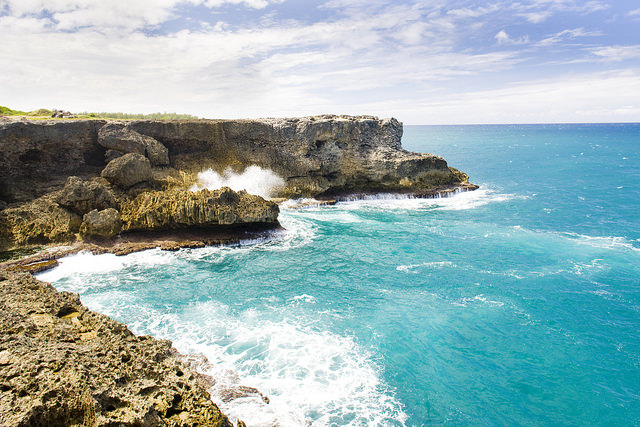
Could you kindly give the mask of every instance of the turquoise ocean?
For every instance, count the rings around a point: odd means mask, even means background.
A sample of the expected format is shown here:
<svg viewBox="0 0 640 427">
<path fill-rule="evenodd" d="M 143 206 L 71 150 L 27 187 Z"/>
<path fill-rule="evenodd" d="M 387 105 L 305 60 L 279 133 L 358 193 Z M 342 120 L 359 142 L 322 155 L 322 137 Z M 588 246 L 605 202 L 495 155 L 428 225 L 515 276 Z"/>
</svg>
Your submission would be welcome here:
<svg viewBox="0 0 640 427">
<path fill-rule="evenodd" d="M 124 256 L 80 254 L 63 259 L 59 267 L 38 276 L 62 290 L 79 293 L 85 305 L 126 323 L 135 333 L 170 339 L 181 352 L 205 354 L 211 363 L 200 368 L 219 379 L 211 394 L 224 412 L 251 425 L 312 426 L 425 425 L 640 425 L 640 124 L 575 124 L 555 125 L 405 126 L 404 148 L 441 155 L 454 167 L 466 172 L 481 189 L 444 199 L 420 200 L 385 196 L 324 207 L 282 207 L 281 222 L 286 229 L 262 241 L 246 241 L 242 245 L 166 252 L 152 250 Z M 255 387 L 271 399 L 268 405 L 255 395 L 223 403 L 220 391 L 238 384 Z"/>
</svg>

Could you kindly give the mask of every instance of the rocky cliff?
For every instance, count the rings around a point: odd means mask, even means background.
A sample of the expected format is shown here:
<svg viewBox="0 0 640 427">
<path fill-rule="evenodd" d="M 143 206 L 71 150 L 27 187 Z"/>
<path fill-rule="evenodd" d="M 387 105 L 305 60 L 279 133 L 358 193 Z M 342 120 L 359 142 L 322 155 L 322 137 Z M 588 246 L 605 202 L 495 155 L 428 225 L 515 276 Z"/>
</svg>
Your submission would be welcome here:
<svg viewBox="0 0 640 427">
<path fill-rule="evenodd" d="M 277 226 L 278 209 L 276 205 L 257 196 L 226 190 L 219 194 L 189 191 L 198 173 L 207 169 L 221 172 L 229 168 L 239 172 L 252 165 L 272 170 L 284 180 L 275 197 L 336 197 L 355 193 L 400 192 L 426 196 L 458 187 L 471 189 L 467 175 L 447 165 L 446 160 L 434 155 L 408 152 L 401 147 L 402 125 L 396 120 L 371 117 L 320 116 L 288 119 L 161 121 L 50 120 L 46 121 L 6 120 L 0 123 L 0 226 L 0 250 L 32 244 L 72 241 L 76 239 L 107 239 L 132 231 L 161 231 L 191 228 L 210 228 L 239 224 L 247 226 L 258 224 Z"/>
<path fill-rule="evenodd" d="M 0 271 L 0 424 L 20 426 L 112 426 L 116 425 L 181 426 L 233 426 L 211 400 L 205 388 L 210 387 L 212 379 L 192 371 L 180 361 L 170 342 L 145 336 L 137 337 L 122 324 L 100 314 L 89 311 L 81 304 L 77 295 L 57 291 L 49 284 L 36 280 L 26 273 Z"/>
<path fill-rule="evenodd" d="M 0 199 L 6 203 L 26 201 L 61 188 L 70 174 L 84 178 L 98 175 L 110 160 L 127 152 L 146 156 L 155 169 L 162 168 L 164 176 L 175 176 L 180 172 L 192 176 L 208 168 L 221 172 L 228 167 L 240 171 L 251 164 L 271 169 L 285 180 L 286 185 L 278 196 L 316 196 L 346 194 L 354 192 L 398 191 L 419 193 L 465 184 L 468 178 L 465 174 L 449 167 L 444 159 L 434 155 L 407 152 L 401 148 L 402 124 L 394 119 L 379 119 L 368 116 L 319 116 L 287 119 L 155 121 L 110 122 L 99 120 L 17 121 L 0 123 L 0 149 L 3 153 L 0 163 Z"/>
</svg>

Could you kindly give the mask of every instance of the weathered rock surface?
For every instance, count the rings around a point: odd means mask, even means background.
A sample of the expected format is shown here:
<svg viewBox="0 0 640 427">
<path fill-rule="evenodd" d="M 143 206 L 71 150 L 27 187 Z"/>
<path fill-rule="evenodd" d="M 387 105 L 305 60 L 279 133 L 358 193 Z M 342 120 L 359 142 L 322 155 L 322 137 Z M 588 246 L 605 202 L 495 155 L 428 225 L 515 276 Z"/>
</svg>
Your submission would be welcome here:
<svg viewBox="0 0 640 427">
<path fill-rule="evenodd" d="M 139 154 L 132 153 L 128 153 L 109 162 L 109 163 L 101 173 L 101 176 L 106 179 L 111 183 L 125 189 L 129 188 L 136 184 L 150 181 L 152 177 L 151 165 L 148 159 Z"/>
<path fill-rule="evenodd" d="M 209 167 L 220 172 L 229 166 L 238 170 L 252 164 L 271 169 L 287 182 L 282 196 L 313 196 L 386 191 L 420 192 L 468 182 L 465 174 L 449 167 L 444 159 L 436 155 L 407 152 L 401 148 L 402 124 L 394 119 L 379 119 L 369 116 L 348 117 L 342 116 L 321 116 L 287 119 L 179 121 L 170 122 L 152 121 L 133 121 L 129 126 L 140 133 L 153 137 L 168 147 L 175 168 L 196 173 Z"/>
<path fill-rule="evenodd" d="M 55 200 L 57 194 L 53 193 L 42 197 L 31 202 L 15 207 L 8 208 L 0 211 L 0 250 L 13 247 L 54 242 L 73 241 L 82 221 L 82 217 L 72 211 L 62 208 Z"/>
<path fill-rule="evenodd" d="M 94 209 L 83 216 L 83 221 L 80 227 L 80 234 L 85 237 L 92 238 L 110 238 L 120 233 L 122 226 L 120 214 L 116 209 L 108 208 L 109 209 L 100 210 Z"/>
<path fill-rule="evenodd" d="M 0 199 L 8 203 L 29 201 L 52 191 L 61 189 L 69 176 L 73 175 L 85 178 L 99 175 L 100 170 L 104 167 L 104 148 L 97 144 L 97 132 L 107 122 L 103 121 L 75 120 L 66 121 L 52 120 L 50 121 L 9 121 L 0 123 L 0 195 Z"/>
<path fill-rule="evenodd" d="M 128 200 L 121 205 L 122 231 L 130 231 L 149 230 L 154 231 L 198 227 L 203 228 L 243 224 L 247 225 L 256 224 L 277 224 L 279 209 L 276 203 L 265 200 L 259 196 L 251 195 L 243 191 L 235 192 L 226 187 L 215 191 L 205 190 L 195 192 L 174 189 L 165 191 L 145 192 L 140 194 L 134 199 Z"/>
<path fill-rule="evenodd" d="M 146 155 L 153 166 L 164 166 L 169 164 L 168 150 L 159 142 L 153 138 L 139 133 L 132 129 L 124 123 L 118 122 L 110 122 L 103 126 L 98 133 L 98 143 L 107 149 L 116 150 L 123 153 L 136 153 L 142 155 Z"/>
<path fill-rule="evenodd" d="M 94 181 L 85 181 L 80 178 L 75 176 L 70 176 L 65 185 L 55 200 L 62 206 L 65 207 L 78 214 L 83 215 L 88 212 L 95 209 L 101 210 L 117 206 L 113 193 L 104 184 Z"/>
<path fill-rule="evenodd" d="M 7 426 L 111 426 L 115 425 L 182 426 L 228 426 L 232 425 L 211 400 L 208 392 L 198 385 L 199 377 L 177 359 L 169 341 L 144 336 L 136 337 L 124 325 L 105 316 L 86 310 L 76 294 L 59 293 L 49 284 L 36 280 L 26 273 L 0 272 L 0 422 Z"/>
</svg>

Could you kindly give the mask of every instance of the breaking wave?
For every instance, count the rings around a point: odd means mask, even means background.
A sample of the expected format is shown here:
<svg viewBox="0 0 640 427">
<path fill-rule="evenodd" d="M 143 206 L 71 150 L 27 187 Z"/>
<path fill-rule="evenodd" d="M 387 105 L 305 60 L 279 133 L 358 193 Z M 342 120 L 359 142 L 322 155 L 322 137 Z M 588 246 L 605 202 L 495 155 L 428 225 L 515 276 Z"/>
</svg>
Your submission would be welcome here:
<svg viewBox="0 0 640 427">
<path fill-rule="evenodd" d="M 234 172 L 231 168 L 227 168 L 222 174 L 220 174 L 211 169 L 198 173 L 196 184 L 189 189 L 192 191 L 198 191 L 204 189 L 214 190 L 223 187 L 228 187 L 235 191 L 239 191 L 244 190 L 251 194 L 259 195 L 265 198 L 272 197 L 277 190 L 285 186 L 284 180 L 272 171 L 268 169 L 264 169 L 255 165 L 246 168 L 240 173 Z"/>
</svg>

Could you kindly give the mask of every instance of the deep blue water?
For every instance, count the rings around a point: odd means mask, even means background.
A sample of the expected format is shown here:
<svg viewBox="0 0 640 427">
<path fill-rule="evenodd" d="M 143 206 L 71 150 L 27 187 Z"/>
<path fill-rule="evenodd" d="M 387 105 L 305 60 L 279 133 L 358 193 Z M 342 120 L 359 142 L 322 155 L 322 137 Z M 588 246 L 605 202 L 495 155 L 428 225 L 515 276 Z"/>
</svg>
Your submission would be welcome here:
<svg viewBox="0 0 640 427">
<path fill-rule="evenodd" d="M 464 172 L 482 189 L 439 200 L 371 200 L 305 209 L 282 208 L 281 220 L 287 231 L 271 240 L 230 248 L 208 248 L 171 253 L 154 250 L 122 257 L 79 255 L 63 260 L 61 267 L 39 276 L 54 283 L 58 289 L 79 292 L 85 305 L 127 323 L 134 332 L 172 339 L 180 351 L 205 354 L 215 365 L 204 368 L 220 379 L 220 388 L 235 384 L 255 386 L 272 399 L 270 405 L 251 397 L 220 405 L 224 411 L 253 425 L 425 425 L 447 423 L 458 425 L 640 425 L 640 189 L 640 124 L 593 125 L 406 126 L 403 144 L 409 150 L 436 153 Z"/>
</svg>

